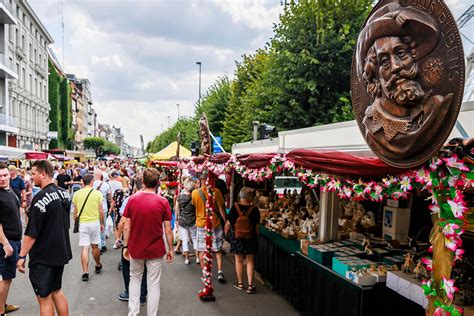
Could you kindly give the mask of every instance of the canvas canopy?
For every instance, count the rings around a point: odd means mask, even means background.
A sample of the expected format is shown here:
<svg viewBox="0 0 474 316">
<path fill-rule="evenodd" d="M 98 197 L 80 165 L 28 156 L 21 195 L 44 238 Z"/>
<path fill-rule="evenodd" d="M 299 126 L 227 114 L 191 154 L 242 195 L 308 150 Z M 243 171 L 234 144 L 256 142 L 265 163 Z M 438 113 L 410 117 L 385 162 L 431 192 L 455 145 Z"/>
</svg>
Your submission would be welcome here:
<svg viewBox="0 0 474 316">
<path fill-rule="evenodd" d="M 176 156 L 176 150 L 179 144 L 175 141 L 171 143 L 166 147 L 160 151 L 152 155 L 151 158 L 152 161 L 163 161 L 170 160 L 171 158 Z M 183 146 L 181 144 L 180 147 L 180 158 L 187 158 L 191 157 L 191 151 Z"/>
</svg>

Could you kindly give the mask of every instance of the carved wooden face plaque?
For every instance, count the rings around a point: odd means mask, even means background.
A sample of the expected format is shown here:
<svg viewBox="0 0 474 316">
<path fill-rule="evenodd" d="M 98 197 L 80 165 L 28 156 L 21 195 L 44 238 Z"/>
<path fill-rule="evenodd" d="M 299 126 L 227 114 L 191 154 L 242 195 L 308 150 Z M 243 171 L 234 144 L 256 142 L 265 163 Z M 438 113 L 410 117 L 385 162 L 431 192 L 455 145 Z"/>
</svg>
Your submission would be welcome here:
<svg viewBox="0 0 474 316">
<path fill-rule="evenodd" d="M 380 0 L 371 13 L 361 31 L 353 58 L 351 82 L 352 101 L 356 119 L 363 136 L 371 150 L 389 165 L 404 168 L 415 167 L 425 162 L 438 152 L 447 139 L 456 121 L 461 106 L 464 87 L 464 57 L 460 35 L 453 17 L 443 0 Z"/>
</svg>

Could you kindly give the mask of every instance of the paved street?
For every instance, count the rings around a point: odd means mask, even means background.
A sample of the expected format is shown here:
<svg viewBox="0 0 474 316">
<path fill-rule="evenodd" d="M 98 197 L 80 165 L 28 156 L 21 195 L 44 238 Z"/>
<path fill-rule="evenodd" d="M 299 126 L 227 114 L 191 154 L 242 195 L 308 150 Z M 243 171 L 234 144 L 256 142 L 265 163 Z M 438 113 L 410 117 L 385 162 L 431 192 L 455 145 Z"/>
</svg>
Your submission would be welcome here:
<svg viewBox="0 0 474 316">
<path fill-rule="evenodd" d="M 224 285 L 215 282 L 216 302 L 203 303 L 196 297 L 196 292 L 201 286 L 199 275 L 199 267 L 195 263 L 185 266 L 183 256 L 177 256 L 175 262 L 170 265 L 166 264 L 162 275 L 161 292 L 160 315 L 297 315 L 297 313 L 286 301 L 257 282 L 258 293 L 254 295 L 249 295 L 234 288 L 232 284 L 235 280 L 233 267 L 228 254 L 224 261 L 224 269 L 228 282 Z M 104 271 L 98 275 L 92 273 L 89 282 L 80 281 L 81 273 L 79 259 L 78 234 L 71 234 L 74 258 L 66 267 L 63 279 L 63 288 L 69 300 L 71 315 L 127 315 L 127 303 L 118 300 L 117 296 L 123 289 L 122 273 L 116 269 L 121 252 L 112 249 L 112 240 L 107 241 L 109 250 L 103 256 Z M 38 307 L 30 284 L 26 275 L 19 275 L 13 283 L 8 302 L 21 305 L 21 310 L 10 315 L 38 315 Z M 145 306 L 143 306 L 141 315 L 146 315 Z M 92 262 L 89 270 L 94 271 Z"/>
</svg>

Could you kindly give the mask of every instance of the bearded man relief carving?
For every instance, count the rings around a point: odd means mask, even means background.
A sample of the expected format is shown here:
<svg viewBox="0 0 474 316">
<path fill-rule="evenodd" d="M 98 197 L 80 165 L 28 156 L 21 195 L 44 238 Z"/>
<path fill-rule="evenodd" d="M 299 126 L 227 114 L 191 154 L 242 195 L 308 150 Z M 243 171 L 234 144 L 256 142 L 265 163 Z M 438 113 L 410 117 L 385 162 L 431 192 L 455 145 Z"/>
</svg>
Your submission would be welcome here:
<svg viewBox="0 0 474 316">
<path fill-rule="evenodd" d="M 431 140 L 431 134 L 439 128 L 450 107 L 453 97 L 453 92 L 446 95 L 433 95 L 432 91 L 423 89 L 421 85 L 421 66 L 418 61 L 428 55 L 438 44 L 439 32 L 435 22 L 432 17 L 421 11 L 411 7 L 402 7 L 396 3 L 391 3 L 382 8 L 368 20 L 360 35 L 364 41 L 359 43 L 357 50 L 357 63 L 358 71 L 373 101 L 367 108 L 362 122 L 365 127 L 365 138 L 369 146 L 377 148 L 385 157 L 398 159 L 413 156 L 428 144 Z M 438 73 L 430 74 L 424 79 L 429 83 L 437 80 L 442 70 L 440 64 L 437 69 Z M 430 63 L 436 64 L 435 60 Z"/>
</svg>

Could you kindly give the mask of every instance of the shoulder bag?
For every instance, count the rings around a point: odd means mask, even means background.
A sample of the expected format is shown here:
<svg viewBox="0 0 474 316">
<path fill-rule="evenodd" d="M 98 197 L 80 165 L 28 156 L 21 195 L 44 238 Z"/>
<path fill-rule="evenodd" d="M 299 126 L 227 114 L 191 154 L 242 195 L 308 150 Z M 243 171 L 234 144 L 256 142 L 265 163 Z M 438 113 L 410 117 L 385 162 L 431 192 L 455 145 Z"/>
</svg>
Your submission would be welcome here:
<svg viewBox="0 0 474 316">
<path fill-rule="evenodd" d="M 78 216 L 74 224 L 73 233 L 78 233 L 79 231 L 79 224 L 80 218 L 81 216 L 87 201 L 90 195 L 94 189 L 92 189 L 88 194 L 82 206 Z"/>
</svg>

